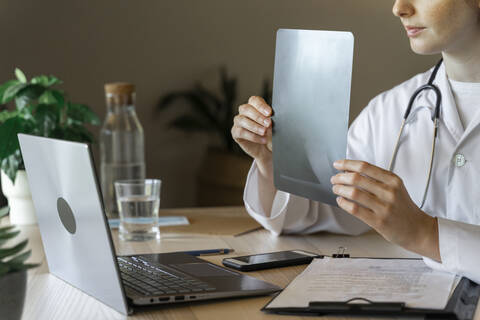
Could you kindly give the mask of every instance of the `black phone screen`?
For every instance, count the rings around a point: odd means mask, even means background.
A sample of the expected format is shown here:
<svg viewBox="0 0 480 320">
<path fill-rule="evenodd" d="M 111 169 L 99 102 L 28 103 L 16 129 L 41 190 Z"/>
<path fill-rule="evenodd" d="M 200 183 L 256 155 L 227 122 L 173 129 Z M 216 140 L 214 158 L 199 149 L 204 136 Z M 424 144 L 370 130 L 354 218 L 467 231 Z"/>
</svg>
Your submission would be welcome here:
<svg viewBox="0 0 480 320">
<path fill-rule="evenodd" d="M 306 257 L 306 255 L 291 251 L 284 251 L 280 252 L 269 253 L 256 255 L 237 257 L 233 258 L 235 259 L 249 264 L 257 264 L 271 262 L 276 261 L 280 261 L 291 260 Z"/>
</svg>

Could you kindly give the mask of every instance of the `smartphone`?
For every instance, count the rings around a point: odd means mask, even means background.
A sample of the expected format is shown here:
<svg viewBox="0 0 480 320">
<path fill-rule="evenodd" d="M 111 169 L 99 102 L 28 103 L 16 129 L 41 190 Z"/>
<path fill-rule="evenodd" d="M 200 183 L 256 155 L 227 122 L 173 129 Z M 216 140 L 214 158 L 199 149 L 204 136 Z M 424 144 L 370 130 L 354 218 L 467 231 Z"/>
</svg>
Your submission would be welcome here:
<svg viewBox="0 0 480 320">
<path fill-rule="evenodd" d="M 293 250 L 289 251 L 284 251 L 237 257 L 230 258 L 226 258 L 222 260 L 223 265 L 242 271 L 250 271 L 273 268 L 297 265 L 310 263 L 315 258 L 323 258 L 323 256 L 315 253 L 308 252 L 301 250 Z"/>
</svg>

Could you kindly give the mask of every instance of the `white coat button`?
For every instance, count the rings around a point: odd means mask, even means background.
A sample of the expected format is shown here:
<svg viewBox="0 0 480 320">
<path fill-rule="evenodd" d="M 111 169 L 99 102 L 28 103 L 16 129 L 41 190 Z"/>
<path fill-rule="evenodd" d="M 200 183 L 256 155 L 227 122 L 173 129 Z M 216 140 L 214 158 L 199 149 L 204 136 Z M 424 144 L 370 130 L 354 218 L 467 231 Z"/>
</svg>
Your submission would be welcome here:
<svg viewBox="0 0 480 320">
<path fill-rule="evenodd" d="M 454 162 L 457 167 L 461 167 L 465 165 L 466 161 L 464 155 L 460 154 L 456 154 L 454 158 Z"/>
</svg>

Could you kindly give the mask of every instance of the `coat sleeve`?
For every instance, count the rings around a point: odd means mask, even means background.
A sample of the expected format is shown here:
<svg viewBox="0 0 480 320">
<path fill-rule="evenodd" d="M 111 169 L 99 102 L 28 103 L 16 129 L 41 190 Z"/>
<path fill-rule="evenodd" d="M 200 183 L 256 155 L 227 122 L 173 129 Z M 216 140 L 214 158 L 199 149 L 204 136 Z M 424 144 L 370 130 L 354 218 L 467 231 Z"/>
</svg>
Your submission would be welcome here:
<svg viewBox="0 0 480 320">
<path fill-rule="evenodd" d="M 442 218 L 438 218 L 440 255 L 442 262 L 440 263 L 428 258 L 424 258 L 425 263 L 432 268 L 457 274 L 464 276 L 480 284 L 480 257 L 477 253 L 480 242 L 480 226 Z"/>
<path fill-rule="evenodd" d="M 244 201 L 247 212 L 264 227 L 276 235 L 283 233 L 310 233 L 322 231 L 344 234 L 357 235 L 368 231 L 370 227 L 355 217 L 338 208 L 281 191 L 277 190 L 269 217 L 264 210 L 264 205 L 259 194 L 259 188 L 258 169 L 254 161 L 248 174 L 244 194 Z M 347 149 L 347 158 L 367 161 L 375 164 L 374 158 L 372 126 L 372 121 L 368 105 L 352 124 L 348 132 Z"/>
</svg>

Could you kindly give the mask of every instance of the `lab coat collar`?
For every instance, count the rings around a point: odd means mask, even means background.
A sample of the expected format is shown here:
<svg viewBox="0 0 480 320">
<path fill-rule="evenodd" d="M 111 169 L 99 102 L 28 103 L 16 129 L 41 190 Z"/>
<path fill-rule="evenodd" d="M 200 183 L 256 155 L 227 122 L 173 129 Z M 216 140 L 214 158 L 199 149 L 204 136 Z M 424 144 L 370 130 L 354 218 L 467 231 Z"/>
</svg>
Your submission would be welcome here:
<svg viewBox="0 0 480 320">
<path fill-rule="evenodd" d="M 438 71 L 434 84 L 437 84 L 441 92 L 442 96 L 441 110 L 440 114 L 440 118 L 456 141 L 458 143 L 462 137 L 464 133 L 464 128 L 459 115 L 458 110 L 451 88 L 446 71 L 445 64 L 443 62 Z M 429 95 L 430 100 L 430 105 L 433 106 L 435 105 L 435 95 L 432 91 Z"/>
<path fill-rule="evenodd" d="M 464 133 L 461 138 L 459 142 L 458 140 L 457 146 L 458 146 L 464 142 L 470 135 L 480 124 L 480 112 L 476 112 L 473 119 L 470 122 Z"/>
</svg>

